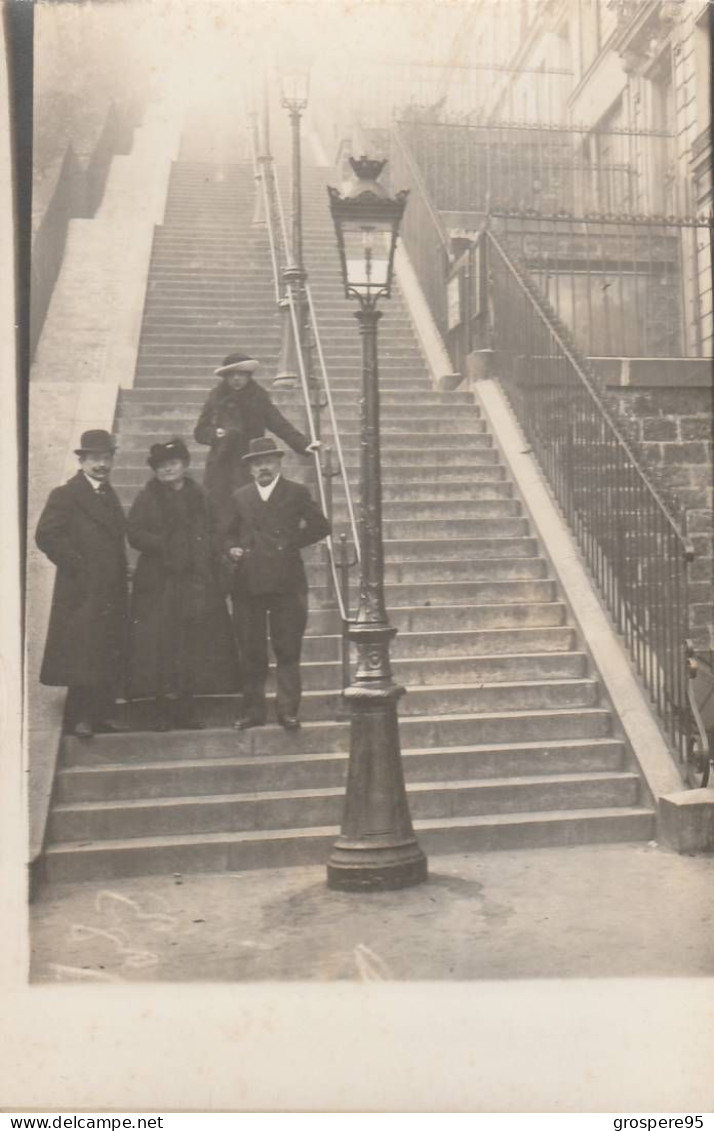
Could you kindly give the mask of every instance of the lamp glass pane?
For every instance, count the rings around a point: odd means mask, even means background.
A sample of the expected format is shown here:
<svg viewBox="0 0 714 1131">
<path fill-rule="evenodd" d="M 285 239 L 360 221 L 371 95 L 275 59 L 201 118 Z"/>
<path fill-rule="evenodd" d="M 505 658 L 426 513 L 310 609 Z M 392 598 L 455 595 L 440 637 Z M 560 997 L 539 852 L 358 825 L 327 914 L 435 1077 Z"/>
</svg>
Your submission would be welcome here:
<svg viewBox="0 0 714 1131">
<path fill-rule="evenodd" d="M 366 293 L 387 287 L 391 238 L 391 227 L 379 225 L 350 223 L 343 226 L 343 234 L 348 285 L 359 292 Z"/>
</svg>

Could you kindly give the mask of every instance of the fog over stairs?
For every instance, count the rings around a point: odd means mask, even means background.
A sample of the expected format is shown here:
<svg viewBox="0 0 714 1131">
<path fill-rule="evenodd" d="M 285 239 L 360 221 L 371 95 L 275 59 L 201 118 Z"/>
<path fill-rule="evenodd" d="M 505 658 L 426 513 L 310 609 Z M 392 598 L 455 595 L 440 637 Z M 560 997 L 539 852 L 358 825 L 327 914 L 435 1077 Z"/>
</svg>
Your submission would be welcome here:
<svg viewBox="0 0 714 1131">
<path fill-rule="evenodd" d="M 395 678 L 408 688 L 399 708 L 401 739 L 410 806 L 418 838 L 427 853 L 651 838 L 654 813 L 581 639 L 472 393 L 435 391 L 404 301 L 397 289 L 379 325 L 386 589 L 391 623 L 399 630 L 392 649 Z M 201 699 L 205 731 L 154 733 L 148 702 L 129 705 L 132 732 L 84 741 L 65 737 L 49 825 L 46 858 L 48 878 L 61 881 L 189 870 L 230 870 L 326 861 L 341 820 L 350 731 L 341 707 L 338 619 L 327 589 L 323 547 L 307 551 L 312 607 L 303 654 L 303 729 L 288 734 L 276 724 L 240 733 L 230 728 L 239 703 L 228 695 Z M 213 370 L 232 348 L 256 353 L 268 385 L 276 370 L 280 337 L 266 229 L 253 226 L 254 182 L 250 164 L 191 160 L 186 144 L 172 173 L 164 225 L 156 229 L 135 385 L 122 395 L 117 426 L 119 447 L 114 482 L 126 506 L 149 476 L 146 459 L 150 443 L 179 434 L 189 442 L 198 479 L 208 451 L 190 439 L 201 405 L 215 381 Z M 361 347 L 352 305 L 342 295 L 337 252 L 327 205 L 328 170 L 304 169 L 305 253 L 353 493 L 357 502 Z M 286 415 L 303 428 L 298 398 L 285 392 L 272 395 Z M 347 531 L 345 498 L 335 489 L 335 532 Z M 310 471 L 308 462 L 294 457 L 287 474 Z"/>
</svg>

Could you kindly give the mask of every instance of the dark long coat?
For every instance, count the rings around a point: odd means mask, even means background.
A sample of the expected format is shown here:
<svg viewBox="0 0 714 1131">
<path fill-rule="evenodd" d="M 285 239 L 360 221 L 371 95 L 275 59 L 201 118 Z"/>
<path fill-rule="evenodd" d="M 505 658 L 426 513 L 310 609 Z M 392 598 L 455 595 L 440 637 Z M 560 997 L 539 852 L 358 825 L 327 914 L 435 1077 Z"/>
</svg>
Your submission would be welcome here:
<svg viewBox="0 0 714 1131">
<path fill-rule="evenodd" d="M 112 487 L 100 498 L 81 470 L 71 480 L 51 492 L 37 526 L 36 541 L 39 548 L 57 567 L 48 631 L 40 679 L 43 684 L 54 686 L 112 687 L 117 691 L 123 690 L 127 643 L 127 570 L 124 515 L 118 498 Z"/>
<path fill-rule="evenodd" d="M 207 500 L 201 488 L 187 476 L 179 491 L 152 478 L 133 502 L 128 519 L 128 536 L 131 546 L 140 551 L 134 576 L 131 605 L 132 641 L 130 695 L 136 697 L 170 694 L 236 692 L 238 681 L 238 671 L 231 625 L 218 577 L 219 550 L 211 525 Z"/>
<path fill-rule="evenodd" d="M 267 501 L 263 501 L 254 483 L 236 490 L 233 495 L 233 516 L 224 533 L 225 547 L 240 546 L 246 553 L 236 567 L 235 588 L 246 595 L 257 595 L 307 592 L 307 581 L 300 550 L 320 540 L 331 532 L 328 521 L 305 487 L 281 476 Z"/>
<path fill-rule="evenodd" d="M 224 517 L 230 513 L 230 497 L 236 488 L 250 483 L 250 472 L 241 459 L 247 453 L 250 440 L 264 436 L 266 431 L 272 432 L 299 454 L 304 454 L 309 440 L 289 422 L 277 408 L 264 388 L 251 379 L 241 390 L 234 390 L 224 380 L 209 394 L 194 431 L 194 438 L 201 444 L 210 445 L 203 482 L 203 486 L 217 512 Z M 228 434 L 221 438 L 216 436 L 217 429 L 224 429 Z"/>
</svg>

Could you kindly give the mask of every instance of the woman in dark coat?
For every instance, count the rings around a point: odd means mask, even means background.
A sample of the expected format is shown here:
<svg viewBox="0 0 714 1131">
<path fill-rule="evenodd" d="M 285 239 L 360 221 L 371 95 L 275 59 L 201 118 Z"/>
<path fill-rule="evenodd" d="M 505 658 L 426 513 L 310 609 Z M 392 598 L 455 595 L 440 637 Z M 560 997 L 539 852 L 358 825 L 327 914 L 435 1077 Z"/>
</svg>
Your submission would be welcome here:
<svg viewBox="0 0 714 1131">
<path fill-rule="evenodd" d="M 275 434 L 297 453 L 306 454 L 319 448 L 319 441 L 311 442 L 288 421 L 273 403 L 267 391 L 253 380 L 252 375 L 258 366 L 258 360 L 238 352 L 228 355 L 215 373 L 222 378 L 221 383 L 209 394 L 194 431 L 194 437 L 199 444 L 211 445 L 202 484 L 219 519 L 229 521 L 232 515 L 231 495 L 234 490 L 252 482 L 243 459 L 252 439 L 264 437 L 266 430 Z"/>
<path fill-rule="evenodd" d="M 151 446 L 148 462 L 155 474 L 135 499 L 128 518 L 127 531 L 129 544 L 140 552 L 134 576 L 131 606 L 132 652 L 130 687 L 132 697 L 154 697 L 157 701 L 157 729 L 166 730 L 172 727 L 193 728 L 200 726 L 194 710 L 193 695 L 200 693 L 234 693 L 237 689 L 238 669 L 228 611 L 221 590 L 208 506 L 204 491 L 185 473 L 191 458 L 184 442 L 179 439 Z"/>
</svg>

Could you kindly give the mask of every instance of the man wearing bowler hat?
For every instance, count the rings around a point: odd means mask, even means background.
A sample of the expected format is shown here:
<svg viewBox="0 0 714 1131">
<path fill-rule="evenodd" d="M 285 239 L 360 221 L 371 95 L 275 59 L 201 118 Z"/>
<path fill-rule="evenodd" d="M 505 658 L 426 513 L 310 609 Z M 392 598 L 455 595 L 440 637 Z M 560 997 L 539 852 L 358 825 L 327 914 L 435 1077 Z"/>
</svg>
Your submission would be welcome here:
<svg viewBox="0 0 714 1131">
<path fill-rule="evenodd" d="M 114 438 L 105 430 L 95 429 L 83 432 L 78 450 L 80 469 L 71 480 L 51 492 L 36 529 L 36 545 L 57 567 L 47 638 L 40 676 L 42 684 L 67 687 L 66 726 L 76 736 L 89 739 L 95 732 L 109 732 L 127 729 L 111 717 L 125 674 L 128 617 L 127 598 L 127 564 L 125 546 L 125 522 L 121 504 L 109 481 L 115 450 Z"/>
<path fill-rule="evenodd" d="M 203 485 L 216 514 L 222 519 L 230 513 L 230 497 L 235 489 L 250 482 L 250 475 L 243 460 L 252 439 L 263 437 L 266 431 L 274 433 L 298 454 L 307 454 L 319 448 L 319 441 L 311 442 L 288 421 L 273 403 L 267 391 L 252 378 L 260 363 L 254 358 L 238 351 L 228 355 L 215 373 L 222 381 L 208 396 L 194 431 L 195 441 L 210 446 L 203 481 Z"/>
<path fill-rule="evenodd" d="M 232 596 L 233 610 L 244 676 L 243 713 L 235 722 L 237 730 L 263 725 L 266 720 L 265 685 L 268 672 L 267 623 L 277 666 L 276 714 L 278 722 L 287 730 L 298 729 L 301 683 L 299 667 L 302 641 L 307 621 L 307 582 L 300 550 L 324 538 L 331 531 L 327 520 L 304 486 L 280 476 L 282 452 L 271 438 L 252 439 L 243 458 L 253 482 L 234 491 L 232 498 L 233 515 L 225 530 L 225 546 L 235 569 Z"/>
</svg>

